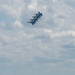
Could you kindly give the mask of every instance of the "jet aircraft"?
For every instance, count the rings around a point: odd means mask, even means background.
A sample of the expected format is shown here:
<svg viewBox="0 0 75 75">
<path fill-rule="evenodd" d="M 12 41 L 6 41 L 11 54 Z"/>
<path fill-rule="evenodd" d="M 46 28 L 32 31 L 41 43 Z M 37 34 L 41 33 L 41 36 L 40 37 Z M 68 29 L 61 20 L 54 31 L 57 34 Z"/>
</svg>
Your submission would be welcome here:
<svg viewBox="0 0 75 75">
<path fill-rule="evenodd" d="M 39 21 L 38 20 L 42 15 L 43 17 L 42 13 L 38 12 L 38 13 L 34 15 L 36 16 L 31 16 L 34 18 L 29 20 L 32 20 L 27 23 L 31 23 L 33 25 L 37 22 L 35 21 Z"/>
</svg>

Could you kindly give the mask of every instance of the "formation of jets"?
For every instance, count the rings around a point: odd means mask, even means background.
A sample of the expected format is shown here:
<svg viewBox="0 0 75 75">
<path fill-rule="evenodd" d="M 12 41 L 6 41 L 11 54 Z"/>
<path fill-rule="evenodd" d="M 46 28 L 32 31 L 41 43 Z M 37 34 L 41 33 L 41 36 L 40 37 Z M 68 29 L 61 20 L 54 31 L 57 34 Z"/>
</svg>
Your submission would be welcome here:
<svg viewBox="0 0 75 75">
<path fill-rule="evenodd" d="M 43 17 L 42 13 L 38 12 L 38 13 L 34 15 L 36 16 L 31 16 L 34 18 L 29 20 L 31 21 L 27 22 L 30 23 L 33 25 L 36 23 L 36 20 L 37 22 L 42 15 Z"/>
</svg>

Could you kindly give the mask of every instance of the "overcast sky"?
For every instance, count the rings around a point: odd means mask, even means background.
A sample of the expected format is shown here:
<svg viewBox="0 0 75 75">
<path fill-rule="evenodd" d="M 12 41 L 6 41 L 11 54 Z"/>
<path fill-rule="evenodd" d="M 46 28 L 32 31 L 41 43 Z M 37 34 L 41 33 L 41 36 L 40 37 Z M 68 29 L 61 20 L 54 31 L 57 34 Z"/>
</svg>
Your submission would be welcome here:
<svg viewBox="0 0 75 75">
<path fill-rule="evenodd" d="M 75 75 L 75 0 L 0 0 L 0 75 Z M 43 13 L 43 18 L 42 16 L 39 20 L 34 26 L 28 23 L 29 19 L 31 19 L 33 15 L 37 13 L 39 11 Z"/>
</svg>

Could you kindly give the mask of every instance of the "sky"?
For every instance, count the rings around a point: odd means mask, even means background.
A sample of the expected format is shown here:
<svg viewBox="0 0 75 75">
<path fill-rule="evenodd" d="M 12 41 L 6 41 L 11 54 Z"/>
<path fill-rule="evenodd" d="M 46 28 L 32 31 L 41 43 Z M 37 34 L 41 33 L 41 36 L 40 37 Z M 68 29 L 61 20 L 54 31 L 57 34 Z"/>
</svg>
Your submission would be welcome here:
<svg viewBox="0 0 75 75">
<path fill-rule="evenodd" d="M 0 0 L 0 75 L 75 75 L 75 0 Z M 43 18 L 42 16 L 34 26 L 28 23 L 26 23 L 31 19 L 33 15 L 37 13 L 39 11 L 43 13 Z"/>
</svg>

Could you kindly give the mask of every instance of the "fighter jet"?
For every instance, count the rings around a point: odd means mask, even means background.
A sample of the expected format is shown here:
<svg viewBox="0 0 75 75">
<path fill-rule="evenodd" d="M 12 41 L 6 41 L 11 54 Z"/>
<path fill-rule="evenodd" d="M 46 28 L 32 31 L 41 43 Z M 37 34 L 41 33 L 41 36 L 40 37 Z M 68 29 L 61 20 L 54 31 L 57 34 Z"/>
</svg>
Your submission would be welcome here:
<svg viewBox="0 0 75 75">
<path fill-rule="evenodd" d="M 33 26 L 35 24 L 36 20 L 37 19 L 29 19 L 32 20 L 27 23 L 31 23 Z"/>
<path fill-rule="evenodd" d="M 38 20 L 42 15 L 43 17 L 42 13 L 38 12 L 38 13 L 34 15 L 36 16 L 31 16 L 34 18 L 29 20 L 32 20 L 27 23 L 31 23 L 33 25 L 37 22 L 35 21 L 39 21 Z"/>
<path fill-rule="evenodd" d="M 27 22 L 30 23 L 33 25 L 36 23 L 34 22 Z"/>
<path fill-rule="evenodd" d="M 36 14 L 35 13 L 36 16 L 41 15 L 43 14 L 39 12 Z"/>
</svg>

